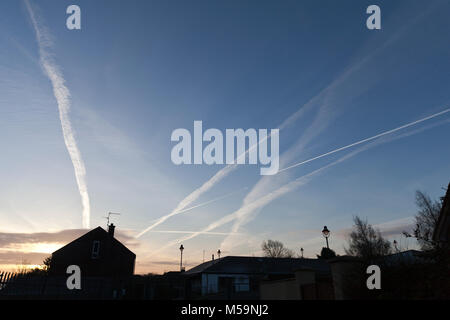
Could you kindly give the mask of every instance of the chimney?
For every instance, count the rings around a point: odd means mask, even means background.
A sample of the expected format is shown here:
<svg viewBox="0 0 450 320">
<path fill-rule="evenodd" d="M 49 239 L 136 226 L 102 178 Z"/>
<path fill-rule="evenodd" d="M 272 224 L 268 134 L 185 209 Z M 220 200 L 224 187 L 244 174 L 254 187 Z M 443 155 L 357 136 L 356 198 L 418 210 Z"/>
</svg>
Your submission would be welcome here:
<svg viewBox="0 0 450 320">
<path fill-rule="evenodd" d="M 114 224 L 111 223 L 108 227 L 108 234 L 112 237 L 114 236 L 114 232 L 115 228 Z"/>
</svg>

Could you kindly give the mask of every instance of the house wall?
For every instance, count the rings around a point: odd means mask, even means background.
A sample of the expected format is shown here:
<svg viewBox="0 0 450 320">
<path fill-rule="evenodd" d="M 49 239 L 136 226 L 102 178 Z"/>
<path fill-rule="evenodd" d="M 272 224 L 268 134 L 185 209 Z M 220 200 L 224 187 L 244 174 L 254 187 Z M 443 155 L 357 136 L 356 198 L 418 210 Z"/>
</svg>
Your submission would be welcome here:
<svg viewBox="0 0 450 320">
<path fill-rule="evenodd" d="M 306 270 L 300 270 L 295 272 L 295 278 L 272 281 L 265 281 L 260 284 L 260 296 L 262 300 L 318 300 L 316 299 L 325 300 L 334 300 L 333 286 L 330 279 L 316 279 L 316 274 L 314 270 L 304 269 Z"/>
<path fill-rule="evenodd" d="M 80 267 L 82 276 L 130 276 L 134 273 L 135 255 L 130 252 L 112 239 L 107 233 L 100 230 L 100 232 L 91 232 L 72 242 L 52 254 L 52 258 L 51 273 L 55 275 L 66 275 L 66 270 L 69 265 L 77 265 Z M 100 241 L 100 248 L 98 258 L 92 258 L 92 247 L 94 241 Z"/>
<path fill-rule="evenodd" d="M 297 283 L 296 279 L 288 279 L 286 280 L 272 281 L 265 283 L 261 283 L 260 288 L 260 294 L 261 300 L 300 300 L 301 298 L 300 288 Z"/>
</svg>

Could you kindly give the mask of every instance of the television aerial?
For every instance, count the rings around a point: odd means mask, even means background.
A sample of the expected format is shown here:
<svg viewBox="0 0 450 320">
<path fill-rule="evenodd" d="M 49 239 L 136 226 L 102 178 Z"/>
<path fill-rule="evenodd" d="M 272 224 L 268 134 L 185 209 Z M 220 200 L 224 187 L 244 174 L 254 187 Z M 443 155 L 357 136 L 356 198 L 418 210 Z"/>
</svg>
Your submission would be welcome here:
<svg viewBox="0 0 450 320">
<path fill-rule="evenodd" d="M 113 215 L 120 215 L 120 213 L 108 212 L 108 215 L 103 218 L 107 219 L 107 225 L 109 228 L 110 222 L 110 216 Z"/>
</svg>

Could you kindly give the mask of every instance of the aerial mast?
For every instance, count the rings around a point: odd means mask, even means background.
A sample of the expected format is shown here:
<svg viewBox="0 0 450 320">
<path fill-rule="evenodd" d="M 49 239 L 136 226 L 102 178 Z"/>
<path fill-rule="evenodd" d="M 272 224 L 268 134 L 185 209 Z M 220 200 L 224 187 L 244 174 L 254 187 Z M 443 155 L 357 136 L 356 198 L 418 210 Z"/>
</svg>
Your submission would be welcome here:
<svg viewBox="0 0 450 320">
<path fill-rule="evenodd" d="M 107 219 L 107 227 L 109 227 L 110 223 L 110 216 L 113 215 L 120 215 L 120 213 L 108 212 L 108 215 L 103 218 Z"/>
</svg>

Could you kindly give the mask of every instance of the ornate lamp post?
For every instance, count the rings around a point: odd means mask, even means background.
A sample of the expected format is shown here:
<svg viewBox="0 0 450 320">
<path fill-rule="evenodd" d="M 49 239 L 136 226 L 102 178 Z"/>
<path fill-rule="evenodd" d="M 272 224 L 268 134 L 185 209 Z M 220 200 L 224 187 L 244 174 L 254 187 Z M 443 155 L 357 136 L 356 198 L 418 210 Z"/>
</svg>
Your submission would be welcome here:
<svg viewBox="0 0 450 320">
<path fill-rule="evenodd" d="M 329 249 L 328 237 L 330 236 L 330 232 L 328 228 L 326 227 L 328 226 L 324 226 L 323 231 L 322 229 L 322 233 L 326 240 L 326 244 L 328 249 Z"/>
<path fill-rule="evenodd" d="M 181 245 L 179 249 L 181 254 L 180 261 L 180 272 L 183 271 L 182 263 L 183 253 L 184 247 L 181 243 Z"/>
</svg>

